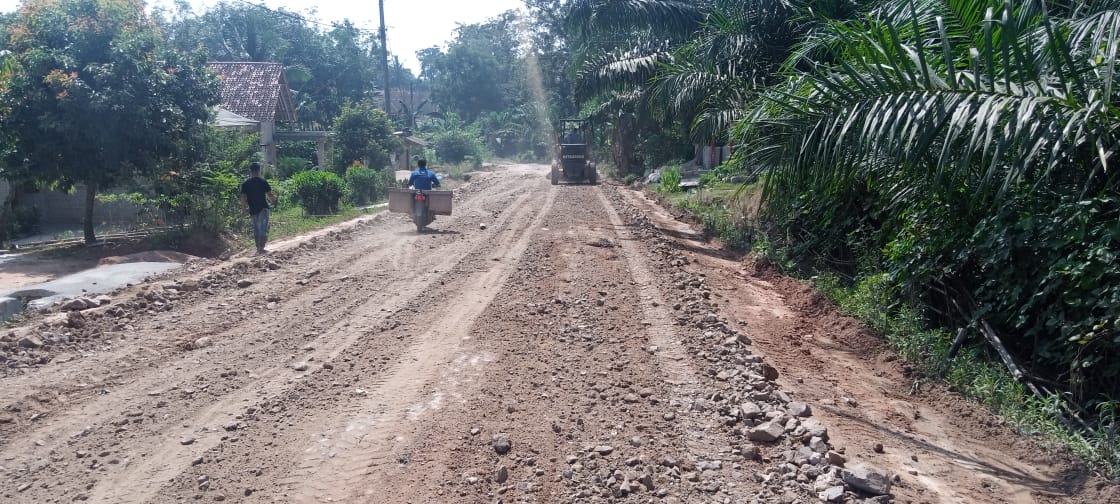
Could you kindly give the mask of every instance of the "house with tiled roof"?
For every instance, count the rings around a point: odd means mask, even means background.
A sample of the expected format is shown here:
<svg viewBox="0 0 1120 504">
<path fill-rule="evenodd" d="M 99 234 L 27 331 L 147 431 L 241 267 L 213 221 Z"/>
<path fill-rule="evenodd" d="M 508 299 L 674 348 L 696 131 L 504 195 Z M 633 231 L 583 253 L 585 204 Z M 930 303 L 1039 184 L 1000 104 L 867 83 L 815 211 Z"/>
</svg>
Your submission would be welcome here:
<svg viewBox="0 0 1120 504">
<path fill-rule="evenodd" d="M 257 122 L 261 137 L 261 146 L 264 159 L 267 164 L 275 166 L 277 161 L 276 136 L 276 123 L 283 121 L 296 121 L 296 115 L 291 92 L 286 79 L 283 64 L 270 62 L 211 62 L 208 66 L 217 72 L 221 86 L 221 109 L 229 113 L 218 117 L 236 117 Z"/>
</svg>

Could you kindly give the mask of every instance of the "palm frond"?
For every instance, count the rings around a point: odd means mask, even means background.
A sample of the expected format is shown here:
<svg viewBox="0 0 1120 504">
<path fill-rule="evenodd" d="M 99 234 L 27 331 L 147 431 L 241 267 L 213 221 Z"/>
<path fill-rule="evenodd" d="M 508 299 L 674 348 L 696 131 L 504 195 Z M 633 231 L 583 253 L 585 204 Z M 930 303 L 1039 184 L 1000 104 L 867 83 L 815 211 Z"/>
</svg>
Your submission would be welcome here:
<svg viewBox="0 0 1120 504">
<path fill-rule="evenodd" d="M 582 97 L 613 91 L 623 91 L 646 86 L 656 73 L 659 66 L 671 58 L 667 51 L 659 50 L 655 47 L 646 47 L 625 51 L 616 49 L 602 52 L 587 59 L 577 73 L 577 93 Z"/>
<path fill-rule="evenodd" d="M 1080 177 L 1088 177 L 1090 168 L 1106 169 L 1117 147 L 1119 118 L 1110 100 L 1112 69 L 1103 63 L 1093 72 L 1076 72 L 1070 54 L 1056 54 L 1082 40 L 1091 40 L 1115 26 L 1107 16 L 1081 31 L 1050 28 L 1042 45 L 1030 38 L 1045 18 L 1025 9 L 1014 10 L 1007 6 L 986 11 L 980 47 L 957 47 L 940 20 L 937 32 L 927 33 L 912 14 L 906 35 L 904 21 L 866 21 L 859 30 L 852 23 L 833 25 L 837 39 L 860 51 L 816 72 L 803 74 L 785 86 L 770 90 L 736 132 L 752 145 L 756 155 L 772 163 L 783 177 L 824 184 L 852 179 L 886 180 L 893 171 L 905 170 L 918 182 L 963 187 L 996 199 L 1006 190 L 1024 183 L 1041 184 L 1058 170 L 1081 169 Z M 1099 50 L 1107 54 L 1115 50 L 1110 43 L 1098 42 Z M 1061 32 L 1085 34 L 1067 39 Z"/>
<path fill-rule="evenodd" d="M 603 95 L 603 100 L 591 109 L 590 108 L 589 118 L 597 122 L 608 122 L 623 114 L 629 114 L 638 109 L 645 98 L 645 93 L 641 90 L 631 90 L 626 92 L 610 92 Z"/>
<path fill-rule="evenodd" d="M 707 1 L 667 0 L 573 0 L 568 7 L 567 19 L 569 31 L 584 39 L 605 34 L 618 34 L 624 39 L 626 35 L 634 31 L 652 29 L 671 38 L 682 39 L 692 34 L 704 19 L 704 13 L 709 6 Z"/>
</svg>

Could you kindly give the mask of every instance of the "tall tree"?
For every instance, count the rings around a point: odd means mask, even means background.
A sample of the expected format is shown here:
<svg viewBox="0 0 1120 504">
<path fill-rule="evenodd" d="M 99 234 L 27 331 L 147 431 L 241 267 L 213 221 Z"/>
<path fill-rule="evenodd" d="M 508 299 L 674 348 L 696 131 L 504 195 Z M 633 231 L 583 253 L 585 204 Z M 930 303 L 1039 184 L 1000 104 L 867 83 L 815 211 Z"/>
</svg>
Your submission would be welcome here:
<svg viewBox="0 0 1120 504">
<path fill-rule="evenodd" d="M 14 141 L 5 155 L 4 176 L 66 186 L 82 184 L 86 192 L 84 234 L 87 244 L 95 241 L 93 210 L 97 190 L 129 178 L 156 171 L 160 160 L 196 143 L 206 131 L 211 106 L 217 104 L 217 81 L 205 70 L 203 54 L 164 50 L 160 34 L 139 0 L 25 0 L 10 30 L 9 46 L 13 68 L 0 97 L 0 126 Z"/>
<path fill-rule="evenodd" d="M 189 5 L 179 5 L 174 12 L 161 12 L 171 43 L 180 50 L 192 50 L 204 46 L 212 61 L 270 61 L 285 64 L 299 120 L 327 126 L 341 111 L 344 103 L 375 97 L 375 81 L 380 82 L 381 69 L 379 65 L 380 51 L 376 37 L 347 20 L 327 25 L 282 8 L 273 10 L 255 4 L 220 2 L 197 16 L 191 12 Z"/>
<path fill-rule="evenodd" d="M 640 129 L 650 135 L 671 126 L 674 121 L 663 121 L 672 115 L 663 113 L 658 103 L 651 108 L 653 93 L 653 80 L 661 69 L 672 62 L 673 51 L 689 41 L 691 36 L 699 30 L 711 8 L 712 1 L 689 2 L 678 0 L 638 0 L 623 2 L 608 0 L 572 0 L 568 5 L 566 16 L 567 29 L 572 35 L 573 65 L 576 69 L 576 97 L 581 103 L 590 104 L 593 117 L 610 125 L 614 161 L 623 173 L 641 173 L 643 168 L 637 151 Z"/>
<path fill-rule="evenodd" d="M 502 110 L 525 102 L 524 71 L 521 62 L 517 15 L 511 11 L 483 23 L 459 26 L 446 51 L 434 47 L 417 52 L 421 67 L 421 76 L 431 87 L 433 100 L 444 110 L 456 113 L 468 122 L 472 122 L 485 112 Z"/>
<path fill-rule="evenodd" d="M 572 64 L 572 41 L 567 28 L 567 20 L 565 16 L 569 0 L 524 0 L 529 14 L 527 30 L 531 44 L 529 50 L 534 51 L 536 69 L 531 68 L 527 71 L 538 71 L 547 96 L 549 117 L 554 118 L 576 117 L 579 113 L 579 107 L 575 99 L 573 74 L 571 70 Z"/>
</svg>

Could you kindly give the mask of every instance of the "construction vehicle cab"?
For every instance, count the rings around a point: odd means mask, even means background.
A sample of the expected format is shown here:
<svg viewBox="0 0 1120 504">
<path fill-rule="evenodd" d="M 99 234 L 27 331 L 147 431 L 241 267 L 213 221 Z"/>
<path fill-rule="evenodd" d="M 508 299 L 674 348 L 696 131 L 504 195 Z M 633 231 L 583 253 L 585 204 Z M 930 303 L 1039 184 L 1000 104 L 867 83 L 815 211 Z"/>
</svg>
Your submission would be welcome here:
<svg viewBox="0 0 1120 504">
<path fill-rule="evenodd" d="M 590 121 L 585 119 L 567 119 L 560 121 L 560 129 L 557 136 L 558 140 L 556 155 L 551 168 L 551 184 L 556 185 L 562 181 L 569 182 L 583 182 L 594 184 L 598 181 L 597 167 L 591 157 L 591 140 L 592 130 Z"/>
</svg>

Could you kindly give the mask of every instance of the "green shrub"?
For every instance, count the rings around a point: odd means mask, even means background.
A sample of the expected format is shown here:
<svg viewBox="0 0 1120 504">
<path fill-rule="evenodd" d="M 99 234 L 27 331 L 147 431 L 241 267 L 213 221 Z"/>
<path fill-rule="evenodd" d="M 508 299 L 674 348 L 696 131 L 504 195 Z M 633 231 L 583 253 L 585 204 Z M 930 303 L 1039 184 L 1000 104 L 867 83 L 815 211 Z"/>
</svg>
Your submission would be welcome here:
<svg viewBox="0 0 1120 504">
<path fill-rule="evenodd" d="M 731 199 L 704 197 L 698 193 L 689 195 L 683 195 L 675 202 L 679 207 L 689 210 L 695 219 L 699 220 L 703 225 L 706 233 L 719 239 L 726 245 L 741 250 L 746 250 L 751 247 L 753 240 L 753 233 L 743 220 L 742 210 L 731 206 Z"/>
<path fill-rule="evenodd" d="M 386 195 L 388 187 L 392 184 L 392 174 L 385 170 L 375 170 L 361 166 L 353 166 L 346 170 L 345 180 L 350 190 L 350 201 L 356 205 L 366 205 L 382 198 Z"/>
<path fill-rule="evenodd" d="M 741 174 L 742 170 L 740 164 L 731 163 L 724 163 L 707 172 L 700 174 L 700 182 L 701 186 L 708 186 L 716 183 L 729 181 L 734 176 Z"/>
<path fill-rule="evenodd" d="M 481 165 L 484 150 L 479 139 L 470 131 L 463 129 L 449 129 L 435 134 L 432 140 L 433 148 L 436 155 L 441 162 L 449 164 L 455 164 L 460 163 L 469 158 L 473 158 L 473 162 Z"/>
<path fill-rule="evenodd" d="M 216 233 L 220 233 L 230 228 L 239 215 L 240 203 L 238 197 L 241 181 L 237 175 L 221 171 L 206 171 L 200 175 L 197 185 L 207 197 L 200 197 L 184 194 L 183 203 L 191 218 L 191 222 L 194 227 Z"/>
<path fill-rule="evenodd" d="M 38 209 L 35 207 L 16 206 L 12 211 L 12 216 L 14 221 L 16 233 L 23 235 L 32 233 L 40 225 L 40 215 Z"/>
<path fill-rule="evenodd" d="M 318 142 L 314 140 L 286 140 L 277 142 L 277 147 L 279 152 L 283 157 L 300 158 L 313 165 L 317 164 L 318 160 Z"/>
<path fill-rule="evenodd" d="M 309 161 L 301 157 L 281 157 L 278 162 L 276 175 L 282 180 L 286 180 L 298 173 L 310 169 L 312 165 Z"/>
<path fill-rule="evenodd" d="M 390 161 L 390 154 L 400 149 L 400 141 L 393 135 L 394 127 L 387 115 L 367 99 L 356 103 L 347 103 L 333 123 L 336 156 L 335 169 L 340 173 L 354 163 L 359 162 L 375 168 L 387 167 Z"/>
<path fill-rule="evenodd" d="M 657 190 L 661 193 L 671 193 L 680 192 L 680 184 L 682 180 L 680 166 L 672 166 L 664 169 L 661 176 L 660 183 Z"/>
<path fill-rule="evenodd" d="M 896 302 L 896 288 L 889 274 L 877 273 L 862 275 L 851 282 L 845 282 L 834 274 L 826 273 L 812 278 L 818 289 L 844 312 L 860 319 L 883 336 L 889 346 L 914 365 L 923 375 L 944 379 L 954 390 L 988 405 L 1017 429 L 1030 435 L 1043 434 L 1045 443 L 1059 442 L 1110 478 L 1120 477 L 1120 439 L 1116 436 L 1117 404 L 1111 401 L 1099 402 L 1092 413 L 1095 420 L 1087 429 L 1075 429 L 1061 420 L 1061 394 L 1046 393 L 1044 397 L 1036 397 L 1014 378 L 996 358 L 985 354 L 982 348 L 965 346 L 953 360 L 948 356 L 954 334 L 944 329 L 928 329 L 929 323 L 920 314 L 920 309 Z"/>
<path fill-rule="evenodd" d="M 5 240 L 30 234 L 38 228 L 40 219 L 40 215 L 35 207 L 30 207 L 16 206 L 16 207 L 3 210 L 7 214 L 0 217 L 0 221 L 3 225 L 0 228 L 0 239 Z"/>
<path fill-rule="evenodd" d="M 289 186 L 295 200 L 308 214 L 315 215 L 333 214 L 338 212 L 342 198 L 347 194 L 347 186 L 345 181 L 334 173 L 316 170 L 297 173 L 290 181 Z"/>
<path fill-rule="evenodd" d="M 143 225 L 181 225 L 217 234 L 232 228 L 244 229 L 249 221 L 240 218 L 239 186 L 247 175 L 249 163 L 260 160 L 260 136 L 212 128 L 207 131 L 205 146 L 200 150 L 185 151 L 178 157 L 168 161 L 168 165 L 178 167 L 159 176 L 135 181 L 126 188 L 132 192 L 98 195 L 98 201 L 126 200 L 141 208 Z"/>
</svg>

